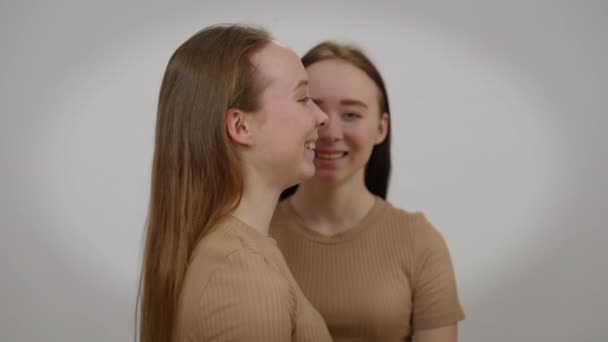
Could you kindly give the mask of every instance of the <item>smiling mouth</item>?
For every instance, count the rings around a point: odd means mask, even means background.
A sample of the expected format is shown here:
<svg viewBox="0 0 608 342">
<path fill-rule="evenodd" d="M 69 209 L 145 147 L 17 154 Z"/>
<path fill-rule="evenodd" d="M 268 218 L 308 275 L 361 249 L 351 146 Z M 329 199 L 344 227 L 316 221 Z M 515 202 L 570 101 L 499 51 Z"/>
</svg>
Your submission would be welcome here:
<svg viewBox="0 0 608 342">
<path fill-rule="evenodd" d="M 322 153 L 318 151 L 317 152 L 315 157 L 318 159 L 325 160 L 336 160 L 341 158 L 347 155 L 348 153 L 349 152 L 344 152 L 326 153 Z"/>
<path fill-rule="evenodd" d="M 315 151 L 316 145 L 315 141 L 310 141 L 305 143 L 305 148 L 307 149 L 311 149 L 309 150 Z"/>
</svg>

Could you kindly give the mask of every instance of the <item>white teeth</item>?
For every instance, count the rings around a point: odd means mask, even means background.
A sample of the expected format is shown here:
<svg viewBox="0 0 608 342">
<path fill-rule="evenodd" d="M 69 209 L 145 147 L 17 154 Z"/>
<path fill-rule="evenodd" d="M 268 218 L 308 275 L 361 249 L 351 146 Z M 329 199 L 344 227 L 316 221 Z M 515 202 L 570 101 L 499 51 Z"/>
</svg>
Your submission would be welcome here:
<svg viewBox="0 0 608 342">
<path fill-rule="evenodd" d="M 331 153 L 321 153 L 317 152 L 316 157 L 320 159 L 326 159 L 330 160 L 337 159 L 341 158 L 344 154 L 343 152 Z"/>
<path fill-rule="evenodd" d="M 305 148 L 309 149 L 314 150 L 316 146 L 314 145 L 316 145 L 314 141 L 312 142 L 308 142 L 305 144 Z"/>
</svg>

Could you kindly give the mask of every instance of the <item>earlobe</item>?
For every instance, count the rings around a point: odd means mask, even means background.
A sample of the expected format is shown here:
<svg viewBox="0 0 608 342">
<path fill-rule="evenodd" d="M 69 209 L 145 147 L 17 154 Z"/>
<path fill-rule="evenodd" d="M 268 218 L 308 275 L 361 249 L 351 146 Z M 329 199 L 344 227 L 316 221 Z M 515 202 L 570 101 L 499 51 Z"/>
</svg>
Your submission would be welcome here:
<svg viewBox="0 0 608 342">
<path fill-rule="evenodd" d="M 383 113 L 380 119 L 378 129 L 378 133 L 375 144 L 380 144 L 385 141 L 387 134 L 388 136 L 389 118 L 389 114 L 387 113 Z"/>
<path fill-rule="evenodd" d="M 232 142 L 236 143 L 236 144 L 249 146 L 253 144 L 252 143 L 251 127 L 249 127 L 249 122 L 247 113 L 243 112 L 242 110 L 230 108 L 226 113 L 226 129 L 228 136 Z"/>
</svg>

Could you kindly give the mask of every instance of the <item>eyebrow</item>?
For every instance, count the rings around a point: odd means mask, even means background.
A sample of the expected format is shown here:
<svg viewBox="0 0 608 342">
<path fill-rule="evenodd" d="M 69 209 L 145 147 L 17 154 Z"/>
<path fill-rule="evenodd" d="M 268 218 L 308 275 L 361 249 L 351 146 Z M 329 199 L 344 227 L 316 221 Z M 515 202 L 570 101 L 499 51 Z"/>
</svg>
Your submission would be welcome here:
<svg viewBox="0 0 608 342">
<path fill-rule="evenodd" d="M 367 109 L 369 107 L 363 102 L 358 100 L 352 99 L 345 99 L 340 101 L 340 104 L 345 105 L 350 105 L 359 106 L 363 107 Z"/>
<path fill-rule="evenodd" d="M 300 81 L 299 81 L 297 85 L 293 88 L 293 91 L 295 91 L 302 87 L 304 87 L 308 85 L 309 81 L 307 80 L 302 80 Z"/>
<path fill-rule="evenodd" d="M 368 109 L 368 106 L 363 102 L 358 100 L 352 99 L 344 99 L 340 101 L 340 105 L 353 106 L 359 106 Z M 316 104 L 318 105 L 322 105 L 323 103 L 323 101 L 319 99 L 313 99 Z"/>
</svg>

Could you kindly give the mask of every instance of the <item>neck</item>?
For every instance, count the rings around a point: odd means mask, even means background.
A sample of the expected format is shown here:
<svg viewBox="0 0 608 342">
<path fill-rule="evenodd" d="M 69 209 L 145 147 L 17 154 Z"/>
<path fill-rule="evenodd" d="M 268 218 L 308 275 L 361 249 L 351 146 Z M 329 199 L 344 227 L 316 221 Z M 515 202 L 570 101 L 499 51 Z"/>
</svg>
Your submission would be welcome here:
<svg viewBox="0 0 608 342">
<path fill-rule="evenodd" d="M 366 188 L 363 177 L 363 171 L 341 184 L 330 186 L 318 180 L 312 180 L 301 185 L 296 192 L 289 200 L 295 211 L 309 228 L 326 235 L 332 235 L 350 229 L 364 218 L 375 202 L 375 197 Z"/>
<path fill-rule="evenodd" d="M 266 184 L 261 177 L 257 177 L 253 172 L 245 172 L 244 192 L 240 203 L 232 215 L 236 217 L 264 235 L 268 235 L 269 226 L 282 189 Z"/>
</svg>

